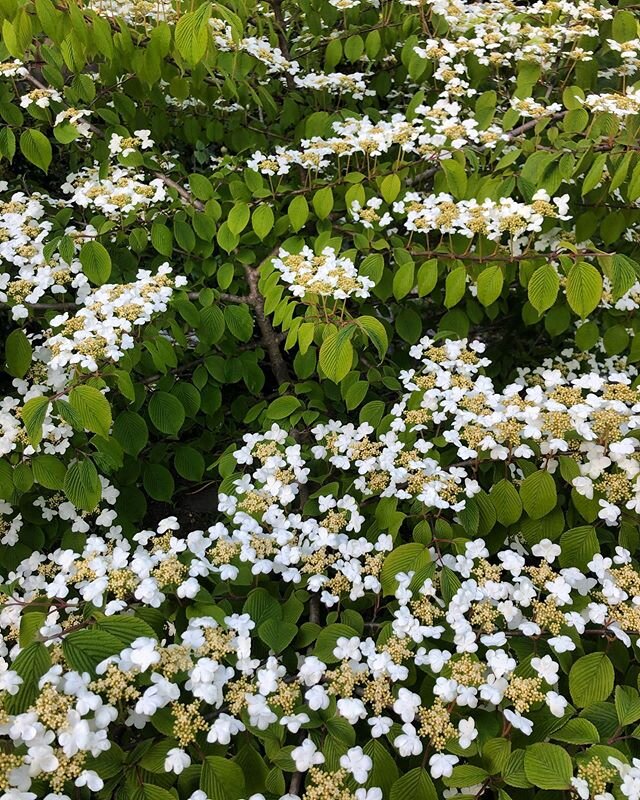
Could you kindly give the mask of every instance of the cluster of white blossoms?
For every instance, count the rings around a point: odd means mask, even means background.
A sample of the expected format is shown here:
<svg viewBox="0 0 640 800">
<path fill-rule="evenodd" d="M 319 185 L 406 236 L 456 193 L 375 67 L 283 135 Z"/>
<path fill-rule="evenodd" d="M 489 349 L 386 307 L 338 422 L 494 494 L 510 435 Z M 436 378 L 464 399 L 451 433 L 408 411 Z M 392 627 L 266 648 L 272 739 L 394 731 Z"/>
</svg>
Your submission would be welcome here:
<svg viewBox="0 0 640 800">
<path fill-rule="evenodd" d="M 97 232 L 89 225 L 80 232 L 71 226 L 64 232 L 71 244 L 72 254 L 67 262 L 59 252 L 46 245 L 54 224 L 46 214 L 53 202 L 50 198 L 36 193 L 28 196 L 22 192 L 17 192 L 0 204 L 0 266 L 5 269 L 10 265 L 15 270 L 0 273 L 0 301 L 11 305 L 13 320 L 19 320 L 29 316 L 28 306 L 38 302 L 48 293 L 54 297 L 73 293 L 76 302 L 81 302 L 90 292 L 89 284 L 78 258 L 78 251 L 82 243 L 96 236 Z"/>
<path fill-rule="evenodd" d="M 280 249 L 277 257 L 273 259 L 273 266 L 280 272 L 282 280 L 288 285 L 293 295 L 301 298 L 308 294 L 313 294 L 338 300 L 345 300 L 350 297 L 366 298 L 370 294 L 369 290 L 376 284 L 368 278 L 360 274 L 351 259 L 341 255 L 331 246 L 324 247 L 318 255 L 309 247 L 305 245 L 299 253 L 290 253 L 283 248 Z"/>
<path fill-rule="evenodd" d="M 302 76 L 294 75 L 294 84 L 301 88 L 312 89 L 318 91 L 325 91 L 331 94 L 350 94 L 355 100 L 360 100 L 367 96 L 375 96 L 375 91 L 367 88 L 364 74 L 359 72 L 349 74 L 341 73 L 309 73 Z"/>
<path fill-rule="evenodd" d="M 640 114 L 640 91 L 629 87 L 625 93 L 614 93 L 588 94 L 584 101 L 584 105 L 591 111 L 608 113 L 620 118 L 624 118 Z"/>
<path fill-rule="evenodd" d="M 130 137 L 121 135 L 116 133 L 112 133 L 109 142 L 109 152 L 111 156 L 121 155 L 126 156 L 138 151 L 152 148 L 155 142 L 150 137 L 150 130 L 146 129 L 134 130 L 134 135 Z"/>
<path fill-rule="evenodd" d="M 107 539 L 92 533 L 80 547 L 33 554 L 8 575 L 5 602 L 0 612 L 2 731 L 12 744 L 12 755 L 0 761 L 0 781 L 6 800 L 30 790 L 33 780 L 45 781 L 58 798 L 67 798 L 74 785 L 99 790 L 113 774 L 101 775 L 100 754 L 110 748 L 116 726 L 142 730 L 160 720 L 175 743 L 164 755 L 164 770 L 179 774 L 201 757 L 200 741 L 235 748 L 235 738 L 249 728 L 261 732 L 277 725 L 310 799 L 313 786 L 339 791 L 351 777 L 357 786 L 366 783 L 373 763 L 366 751 L 355 745 L 357 727 L 401 758 L 424 754 L 433 779 L 450 776 L 456 764 L 477 753 L 478 715 L 491 715 L 504 737 L 515 731 L 530 737 L 540 724 L 550 737 L 574 715 L 559 662 L 563 653 L 579 650 L 581 640 L 619 639 L 628 647 L 639 629 L 640 574 L 628 551 L 618 546 L 612 559 L 595 553 L 586 570 L 558 566 L 562 548 L 545 538 L 528 550 L 517 542 L 491 556 L 483 540 L 468 541 L 457 555 L 425 547 L 421 568 L 393 572 L 385 594 L 391 598 L 378 622 L 356 629 L 358 614 L 320 630 L 314 649 L 299 652 L 296 666 L 275 655 L 269 643 L 279 627 L 301 617 L 306 593 L 294 591 L 283 606 L 262 587 L 249 592 L 235 610 L 224 598 L 217 604 L 204 600 L 236 575 L 251 555 L 236 548 L 224 573 L 217 567 L 232 548 L 220 535 L 221 523 L 183 535 L 175 518 L 166 518 L 155 531 L 144 530 L 129 540 L 114 532 Z M 43 612 L 31 644 L 19 645 L 22 618 L 35 606 Z M 189 611 L 172 622 L 144 612 L 168 603 L 178 602 Z M 330 741 L 319 726 L 333 717 L 354 729 Z M 375 786 L 338 795 L 353 800 L 380 800 Z M 527 671 L 522 673 L 520 642 L 538 642 Z M 83 653 L 83 645 L 100 631 L 103 635 L 99 649 Z M 394 565 L 395 552 L 376 556 L 383 572 Z M 620 760 L 621 777 L 629 786 L 636 772 Z M 372 598 L 381 592 L 379 581 L 366 588 Z M 296 584 L 317 591 L 303 573 Z M 582 770 L 576 778 L 576 787 L 589 778 Z M 415 675 L 427 678 L 418 694 Z M 329 559 L 330 542 L 317 555 Z M 297 556 L 302 564 L 306 548 L 300 543 Z"/>
<path fill-rule="evenodd" d="M 149 179 L 144 173 L 131 167 L 109 164 L 105 176 L 97 161 L 93 166 L 83 168 L 75 173 L 70 173 L 61 188 L 64 193 L 70 195 L 67 203 L 83 208 L 89 208 L 106 216 L 115 219 L 133 211 L 140 213 L 151 207 L 164 201 L 167 195 L 164 183 L 160 178 Z"/>
<path fill-rule="evenodd" d="M 99 15 L 111 19 L 120 18 L 131 24 L 146 24 L 150 22 L 173 22 L 176 18 L 176 11 L 172 0 L 89 0 L 86 6 Z"/>
<path fill-rule="evenodd" d="M 134 328 L 145 325 L 156 315 L 165 311 L 175 288 L 184 286 L 188 279 L 184 276 L 171 277 L 172 268 L 166 263 L 158 267 L 155 275 L 148 270 L 139 270 L 135 281 L 125 284 L 105 284 L 87 295 L 82 306 L 71 316 L 67 311 L 51 319 L 51 327 L 42 346 L 49 354 L 41 357 L 51 371 L 64 370 L 73 365 L 94 373 L 102 361 L 117 362 L 127 350 L 135 345 Z"/>
<path fill-rule="evenodd" d="M 367 87 L 364 74 L 359 72 L 349 73 L 321 73 L 313 72 L 303 73 L 300 63 L 294 59 L 286 58 L 279 47 L 272 44 L 268 39 L 249 35 L 236 42 L 230 25 L 223 20 L 212 17 L 209 22 L 217 49 L 224 51 L 237 51 L 247 53 L 267 67 L 267 75 L 278 75 L 284 80 L 286 76 L 292 78 L 294 86 L 317 91 L 325 91 L 331 94 L 343 94 L 350 95 L 355 99 L 362 99 L 366 96 L 372 96 L 376 93 Z"/>
<path fill-rule="evenodd" d="M 57 126 L 66 123 L 74 127 L 77 131 L 79 136 L 90 139 L 93 135 L 91 125 L 86 119 L 91 116 L 91 111 L 84 109 L 77 109 L 70 107 L 59 112 L 56 116 L 54 126 Z"/>
<path fill-rule="evenodd" d="M 11 78 L 18 77 L 22 78 L 27 74 L 27 70 L 24 66 L 24 63 L 18 59 L 13 59 L 15 60 L 0 63 L 0 76 Z"/>
<path fill-rule="evenodd" d="M 401 200 L 394 203 L 393 212 L 403 218 L 404 229 L 412 233 L 422 233 L 428 235 L 434 231 L 440 234 L 458 234 L 471 239 L 480 234 L 491 241 L 509 245 L 513 248 L 518 248 L 527 243 L 531 235 L 540 233 L 546 219 L 569 220 L 569 195 L 551 198 L 545 190 L 541 189 L 534 194 L 531 203 L 524 203 L 506 197 L 495 200 L 487 199 L 479 203 L 476 199 L 456 201 L 447 193 L 425 195 L 415 192 L 409 192 Z M 383 216 L 377 224 L 381 226 L 385 220 Z M 356 214 L 362 217 L 362 211 L 356 209 Z"/>
<path fill-rule="evenodd" d="M 20 98 L 20 105 L 24 108 L 29 108 L 32 104 L 42 109 L 50 107 L 51 102 L 59 103 L 63 102 L 63 98 L 57 90 L 53 89 L 46 89 L 37 88 L 26 94 Z"/>
</svg>

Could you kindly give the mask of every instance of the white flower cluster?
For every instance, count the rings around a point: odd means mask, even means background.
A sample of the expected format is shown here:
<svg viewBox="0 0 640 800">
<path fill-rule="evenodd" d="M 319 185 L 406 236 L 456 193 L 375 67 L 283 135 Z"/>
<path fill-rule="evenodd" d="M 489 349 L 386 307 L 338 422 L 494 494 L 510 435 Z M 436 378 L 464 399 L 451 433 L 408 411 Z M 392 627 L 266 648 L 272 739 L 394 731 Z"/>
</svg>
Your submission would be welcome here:
<svg viewBox="0 0 640 800">
<path fill-rule="evenodd" d="M 349 94 L 355 99 L 360 100 L 367 96 L 375 96 L 375 91 L 367 88 L 364 74 L 359 72 L 349 74 L 339 73 L 308 73 L 301 77 L 297 75 L 293 77 L 295 85 L 301 88 L 312 89 L 318 91 L 325 91 L 331 94 Z"/>
<path fill-rule="evenodd" d="M 132 348 L 135 343 L 133 336 L 134 329 L 149 322 L 153 316 L 165 311 L 175 287 L 184 286 L 188 279 L 184 276 L 170 277 L 172 270 L 166 262 L 153 274 L 148 270 L 139 270 L 135 281 L 127 284 L 106 284 L 93 291 L 85 298 L 83 306 L 71 316 L 67 311 L 51 319 L 51 329 L 42 347 L 51 355 L 42 359 L 52 371 L 64 370 L 73 364 L 90 371 L 96 371 L 100 362 L 106 361 L 117 362 L 127 350 Z"/>
<path fill-rule="evenodd" d="M 239 42 L 235 41 L 230 26 L 222 20 L 212 17 L 209 21 L 217 48 L 223 51 L 238 51 L 247 53 L 266 66 L 268 75 L 291 76 L 296 87 L 338 94 L 350 95 L 357 99 L 375 95 L 374 91 L 367 88 L 363 73 L 321 73 L 311 72 L 302 74 L 300 62 L 285 57 L 280 48 L 271 44 L 268 39 L 251 36 L 242 38 Z"/>
<path fill-rule="evenodd" d="M 118 155 L 126 156 L 137 151 L 153 148 L 154 142 L 150 137 L 150 130 L 146 129 L 135 130 L 133 137 L 126 137 L 116 133 L 112 133 L 109 142 L 109 152 L 111 156 Z"/>
<path fill-rule="evenodd" d="M 175 22 L 176 12 L 172 0 L 90 0 L 86 5 L 94 12 L 109 19 L 115 19 L 120 18 L 131 24 L 143 24 L 151 22 Z"/>
<path fill-rule="evenodd" d="M 20 100 L 21 107 L 28 108 L 33 104 L 39 108 L 48 108 L 52 102 L 61 103 L 63 99 L 59 92 L 54 89 L 43 89 L 37 88 L 27 94 L 22 96 Z"/>
<path fill-rule="evenodd" d="M 78 135 L 84 138 L 90 138 L 94 135 L 90 124 L 85 120 L 92 115 L 88 109 L 76 109 L 71 107 L 61 111 L 56 116 L 54 126 L 57 126 L 66 123 L 76 128 Z"/>
<path fill-rule="evenodd" d="M 14 273 L 4 272 L 0 275 L 0 302 L 11 303 L 13 320 L 28 318 L 28 306 L 41 300 L 47 293 L 59 297 L 70 292 L 74 293 L 76 302 L 81 302 L 91 290 L 77 255 L 79 248 L 83 241 L 93 238 L 98 233 L 89 225 L 81 233 L 71 226 L 64 232 L 71 240 L 75 253 L 68 263 L 63 259 L 58 251 L 50 252 L 46 245 L 54 224 L 46 216 L 49 205 L 54 201 L 37 193 L 29 196 L 17 191 L 5 202 L 0 203 L 0 263 L 4 267 L 10 265 L 16 268 Z"/>
<path fill-rule="evenodd" d="M 365 298 L 369 296 L 369 290 L 376 284 L 367 277 L 358 273 L 354 263 L 350 258 L 338 254 L 334 248 L 327 246 L 317 255 L 306 244 L 299 253 L 290 253 L 281 247 L 277 257 L 273 259 L 273 265 L 281 274 L 282 279 L 289 287 L 293 295 L 301 298 L 308 294 L 314 294 L 324 297 L 330 297 L 336 300 L 345 300 L 350 297 Z"/>
<path fill-rule="evenodd" d="M 5 800 L 29 791 L 34 780 L 44 781 L 63 799 L 74 784 L 98 791 L 110 776 L 101 774 L 99 754 L 110 748 L 117 725 L 140 731 L 162 716 L 177 743 L 164 756 L 164 770 L 181 774 L 200 754 L 197 739 L 234 748 L 234 739 L 248 728 L 263 732 L 275 724 L 292 743 L 291 758 L 307 785 L 340 785 L 350 775 L 358 785 L 366 782 L 374 762 L 362 748 L 344 741 L 338 754 L 341 772 L 329 769 L 322 740 L 309 734 L 329 712 L 353 727 L 363 726 L 370 738 L 388 742 L 401 759 L 426 753 L 432 778 L 450 777 L 454 766 L 475 750 L 477 712 L 488 712 L 502 721 L 505 729 L 531 736 L 539 725 L 551 733 L 575 713 L 569 704 L 559 662 L 563 653 L 577 651 L 581 640 L 618 639 L 628 646 L 638 629 L 640 575 L 627 550 L 618 547 L 613 558 L 594 555 L 586 570 L 557 567 L 562 548 L 545 538 L 528 551 L 517 543 L 491 556 L 483 540 L 468 541 L 460 554 L 441 554 L 431 546 L 421 569 L 393 573 L 383 620 L 386 636 L 377 638 L 341 624 L 321 632 L 314 654 L 300 653 L 294 668 L 264 648 L 264 617 L 278 620 L 283 611 L 262 587 L 251 592 L 238 612 L 211 605 L 211 613 L 198 612 L 198 600 L 232 577 L 215 568 L 224 548 L 218 525 L 183 535 L 174 517 L 132 537 L 90 535 L 81 548 L 31 554 L 9 577 L 6 601 L 1 611 L 0 686 L 5 708 L 1 732 L 11 740 L 13 757 L 0 765 Z M 24 649 L 16 642 L 22 617 L 34 602 L 45 612 L 36 632 L 40 671 L 34 675 L 21 671 Z M 78 667 L 77 637 L 88 630 L 105 631 L 118 647 L 95 664 L 94 675 Z M 158 609 L 169 598 L 194 612 L 171 624 L 137 611 Z M 617 765 L 627 798 L 637 783 L 636 769 L 620 761 Z M 537 640 L 528 671 L 521 672 L 519 641 Z M 357 789 L 352 800 L 381 800 L 378 788 Z M 286 608 L 297 619 L 304 605 L 293 595 Z M 420 694 L 411 689 L 416 674 L 429 678 Z M 236 573 L 244 557 L 239 550 L 234 556 Z M 380 583 L 367 587 L 372 595 L 380 592 Z M 452 591 L 443 597 L 445 574 Z"/>
<path fill-rule="evenodd" d="M 591 111 L 608 113 L 620 118 L 624 118 L 640 114 L 640 91 L 629 87 L 625 93 L 614 93 L 588 94 L 584 101 L 584 105 Z"/>
<path fill-rule="evenodd" d="M 83 208 L 90 208 L 111 218 L 118 219 L 123 215 L 134 211 L 139 214 L 150 207 L 158 204 L 165 200 L 167 195 L 164 183 L 160 178 L 147 179 L 146 175 L 133 168 L 117 165 L 109 165 L 107 175 L 102 178 L 100 165 L 96 162 L 92 167 L 83 167 L 80 171 L 68 175 L 66 181 L 62 186 L 62 191 L 70 196 L 68 203 Z"/>
<path fill-rule="evenodd" d="M 489 199 L 479 202 L 475 199 L 456 201 L 447 193 L 425 195 L 415 192 L 410 192 L 392 206 L 394 213 L 403 216 L 405 230 L 429 235 L 433 231 L 443 234 L 458 234 L 470 239 L 480 234 L 491 241 L 511 245 L 512 249 L 524 246 L 529 240 L 531 234 L 540 233 L 546 219 L 569 220 L 569 195 L 551 198 L 545 190 L 541 189 L 534 194 L 531 203 L 524 203 L 505 197 L 496 201 Z M 356 208 L 355 213 L 361 216 L 362 212 Z M 382 226 L 384 216 L 378 224 Z"/>
<path fill-rule="evenodd" d="M 558 61 L 574 62 L 591 59 L 593 52 L 576 45 L 579 39 L 599 36 L 598 23 L 612 19 L 612 8 L 584 2 L 563 1 L 550 3 L 544 0 L 528 5 L 492 0 L 481 2 L 426 0 L 424 5 L 447 20 L 448 28 L 447 35 L 439 39 L 429 39 L 424 46 L 417 46 L 414 51 L 428 60 L 437 59 L 439 67 L 434 77 L 446 83 L 446 91 L 456 94 L 471 93 L 466 56 L 471 54 L 484 66 L 497 70 L 513 71 L 516 65 L 523 62 L 538 64 L 546 71 L 558 66 Z M 401 0 L 405 5 L 419 5 L 418 0 Z"/>
</svg>

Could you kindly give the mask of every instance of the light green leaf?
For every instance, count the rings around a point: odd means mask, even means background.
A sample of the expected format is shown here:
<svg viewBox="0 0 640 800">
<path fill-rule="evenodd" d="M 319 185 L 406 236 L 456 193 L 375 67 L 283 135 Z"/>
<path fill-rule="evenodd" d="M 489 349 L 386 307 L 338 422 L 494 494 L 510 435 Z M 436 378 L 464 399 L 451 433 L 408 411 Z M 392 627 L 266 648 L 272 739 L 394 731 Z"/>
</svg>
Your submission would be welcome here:
<svg viewBox="0 0 640 800">
<path fill-rule="evenodd" d="M 150 418 L 154 425 L 160 432 L 171 435 L 177 435 L 181 428 L 185 420 L 185 412 L 182 403 L 175 397 L 167 392 L 160 391 L 153 394 L 149 403 L 148 409 Z"/>
<path fill-rule="evenodd" d="M 245 779 L 241 768 L 231 760 L 216 756 L 208 756 L 204 759 L 200 781 L 200 788 L 210 800 L 241 800 L 245 795 Z"/>
<path fill-rule="evenodd" d="M 88 511 L 94 510 L 100 501 L 102 494 L 102 489 L 96 468 L 92 461 L 88 458 L 81 461 L 77 461 L 70 465 L 67 471 L 64 482 L 64 491 L 69 500 L 78 508 Z"/>
<path fill-rule="evenodd" d="M 19 142 L 21 152 L 26 159 L 46 173 L 52 161 L 52 149 L 50 141 L 43 133 L 36 129 L 28 129 L 22 132 Z"/>
<path fill-rule="evenodd" d="M 82 246 L 79 257 L 82 265 L 84 274 L 94 284 L 99 286 L 106 283 L 111 273 L 112 266 L 109 254 L 105 247 L 97 241 L 89 241 Z"/>
<path fill-rule="evenodd" d="M 78 418 L 85 429 L 108 437 L 112 421 L 111 407 L 104 394 L 97 389 L 86 384 L 72 389 L 69 395 L 69 402 L 77 414 Z"/>
<path fill-rule="evenodd" d="M 585 262 L 578 262 L 570 269 L 567 281 L 566 292 L 569 305 L 573 311 L 583 318 L 587 317 L 598 305 L 601 301 L 603 285 L 601 275 L 595 267 Z"/>
<path fill-rule="evenodd" d="M 614 682 L 614 668 L 608 656 L 602 652 L 594 652 L 580 658 L 572 666 L 569 675 L 569 687 L 572 700 L 575 705 L 581 708 L 607 700 L 613 690 Z"/>
<path fill-rule="evenodd" d="M 542 313 L 553 306 L 556 300 L 559 288 L 559 277 L 556 271 L 552 265 L 548 263 L 538 268 L 531 277 L 528 284 L 528 298 L 534 308 L 540 313 Z"/>
<path fill-rule="evenodd" d="M 543 789 L 553 789 L 562 790 L 570 787 L 573 770 L 571 759 L 567 752 L 559 746 L 546 743 L 535 743 L 526 748 L 524 758 L 524 770 L 527 778 L 533 785 Z"/>
<path fill-rule="evenodd" d="M 520 488 L 520 495 L 524 509 L 531 519 L 540 519 L 550 512 L 555 507 L 557 500 L 557 492 L 554 480 L 550 473 L 545 470 L 540 470 L 531 474 L 524 479 Z"/>
<path fill-rule="evenodd" d="M 31 443 L 35 448 L 41 442 L 43 435 L 43 425 L 46 418 L 50 400 L 46 397 L 36 397 L 27 401 L 22 408 L 22 412 L 21 416 Z"/>
</svg>

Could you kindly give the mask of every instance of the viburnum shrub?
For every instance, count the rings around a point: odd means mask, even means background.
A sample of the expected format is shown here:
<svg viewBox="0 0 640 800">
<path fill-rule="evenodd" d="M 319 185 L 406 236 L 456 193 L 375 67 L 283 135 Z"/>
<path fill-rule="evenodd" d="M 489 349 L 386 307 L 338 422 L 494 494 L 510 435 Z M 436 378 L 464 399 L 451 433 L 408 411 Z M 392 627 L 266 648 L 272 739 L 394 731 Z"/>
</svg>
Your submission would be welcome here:
<svg viewBox="0 0 640 800">
<path fill-rule="evenodd" d="M 234 0 L 186 4 L 176 0 L 0 0 L 0 299 L 3 370 L 0 415 L 0 800 L 492 800 L 640 800 L 640 89 L 640 16 L 633 0 L 480 0 Z"/>
</svg>

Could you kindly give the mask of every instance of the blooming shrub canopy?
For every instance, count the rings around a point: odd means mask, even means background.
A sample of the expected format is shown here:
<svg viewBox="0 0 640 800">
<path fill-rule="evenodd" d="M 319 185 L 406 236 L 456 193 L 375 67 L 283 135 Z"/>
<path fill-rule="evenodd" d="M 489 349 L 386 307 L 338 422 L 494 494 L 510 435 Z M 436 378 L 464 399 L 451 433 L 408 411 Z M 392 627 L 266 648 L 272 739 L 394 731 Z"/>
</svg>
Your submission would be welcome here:
<svg viewBox="0 0 640 800">
<path fill-rule="evenodd" d="M 186 5 L 176 0 L 3 0 L 0 4 L 0 292 L 3 394 L 0 403 L 0 800 L 436 800 L 440 798 L 640 800 L 640 317 L 640 22 L 636 3 L 578 0 L 233 0 Z"/>
</svg>

